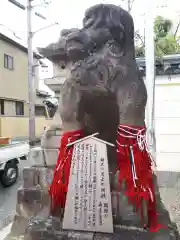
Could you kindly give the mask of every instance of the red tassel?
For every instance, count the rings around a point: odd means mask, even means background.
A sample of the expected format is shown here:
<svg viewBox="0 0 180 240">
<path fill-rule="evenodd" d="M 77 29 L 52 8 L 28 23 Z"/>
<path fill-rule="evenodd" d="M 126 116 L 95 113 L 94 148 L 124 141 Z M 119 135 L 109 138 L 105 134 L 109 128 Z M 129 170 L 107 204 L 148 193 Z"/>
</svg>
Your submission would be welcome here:
<svg viewBox="0 0 180 240">
<path fill-rule="evenodd" d="M 117 139 L 117 157 L 118 161 L 117 166 L 117 170 L 119 170 L 118 182 L 120 188 L 122 183 L 125 179 L 126 187 L 126 194 L 130 203 L 134 205 L 137 211 L 143 212 L 142 200 L 146 201 L 148 206 L 148 214 L 149 224 L 150 231 L 155 232 L 161 229 L 166 228 L 158 223 L 158 216 L 156 210 L 156 202 L 154 188 L 153 183 L 152 164 L 151 159 L 147 151 L 145 142 L 143 137 L 145 134 L 145 129 L 139 128 L 120 125 L 119 127 Z M 51 197 L 51 210 L 52 212 L 59 207 L 64 208 L 66 200 L 66 196 L 68 189 L 69 178 L 70 172 L 71 162 L 73 150 L 73 146 L 68 148 L 67 149 L 67 144 L 76 140 L 83 137 L 83 130 L 79 130 L 63 134 L 61 139 L 61 143 L 60 150 L 56 166 L 54 173 L 54 178 L 49 190 L 49 193 Z M 135 179 L 136 183 L 136 187 L 134 184 L 133 179 L 132 169 L 132 165 L 130 161 L 129 147 L 133 145 L 133 152 L 134 162 L 137 179 Z M 142 140 L 139 142 L 137 141 Z"/>
<path fill-rule="evenodd" d="M 59 207 L 64 208 L 66 200 L 66 196 L 68 189 L 69 178 L 70 172 L 72 155 L 73 151 L 73 146 L 69 147 L 67 147 L 67 143 L 68 144 L 75 141 L 83 136 L 83 132 L 82 130 L 78 130 L 76 131 L 64 133 L 61 139 L 61 144 L 58 158 L 54 173 L 54 177 L 52 183 L 50 187 L 49 192 L 51 199 L 51 212 L 53 212 Z"/>
<path fill-rule="evenodd" d="M 145 128 L 140 128 L 120 125 L 118 130 L 117 143 L 117 152 L 119 176 L 118 179 L 120 186 L 125 179 L 126 187 L 126 193 L 129 202 L 135 206 L 137 212 L 139 209 L 143 219 L 143 209 L 142 200 L 146 201 L 148 208 L 148 216 L 149 224 L 150 231 L 158 231 L 164 227 L 158 224 L 158 216 L 156 210 L 156 202 L 153 181 L 152 164 L 151 159 L 148 153 L 146 148 L 145 135 Z M 132 168 L 130 158 L 131 157 L 129 151 L 130 146 L 134 147 L 133 148 L 134 162 L 135 166 L 137 179 L 135 180 L 136 186 L 134 184 L 133 179 Z"/>
</svg>

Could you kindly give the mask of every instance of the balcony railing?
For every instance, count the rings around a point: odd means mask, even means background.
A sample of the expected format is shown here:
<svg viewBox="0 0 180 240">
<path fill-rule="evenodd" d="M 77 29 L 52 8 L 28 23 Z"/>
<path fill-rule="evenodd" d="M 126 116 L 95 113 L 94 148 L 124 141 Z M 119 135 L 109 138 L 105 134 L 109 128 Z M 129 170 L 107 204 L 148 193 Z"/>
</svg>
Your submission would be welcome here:
<svg viewBox="0 0 180 240">
<path fill-rule="evenodd" d="M 61 85 L 63 85 L 65 80 L 65 77 L 61 77 L 57 76 L 59 77 L 48 78 L 44 79 L 44 84 L 48 86 L 51 90 L 57 92 L 55 91 L 59 91 Z"/>
<path fill-rule="evenodd" d="M 65 77 L 61 77 L 60 76 L 56 77 L 48 78 L 44 79 L 44 83 L 47 85 L 55 85 L 60 84 L 61 86 L 64 82 L 66 78 Z"/>
</svg>

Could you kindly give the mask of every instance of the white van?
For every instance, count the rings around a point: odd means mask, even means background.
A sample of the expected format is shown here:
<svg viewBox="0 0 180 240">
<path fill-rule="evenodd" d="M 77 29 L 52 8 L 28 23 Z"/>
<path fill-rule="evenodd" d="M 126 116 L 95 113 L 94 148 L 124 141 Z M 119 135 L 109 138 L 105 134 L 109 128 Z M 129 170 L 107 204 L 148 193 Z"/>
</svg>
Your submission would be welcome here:
<svg viewBox="0 0 180 240">
<path fill-rule="evenodd" d="M 0 183 L 5 187 L 9 187 L 13 185 L 16 181 L 18 177 L 19 173 L 19 170 L 18 165 L 21 159 L 24 160 L 26 160 L 29 152 L 29 144 L 26 140 L 25 142 L 13 142 L 6 146 L 1 147 L 0 150 Z"/>
</svg>

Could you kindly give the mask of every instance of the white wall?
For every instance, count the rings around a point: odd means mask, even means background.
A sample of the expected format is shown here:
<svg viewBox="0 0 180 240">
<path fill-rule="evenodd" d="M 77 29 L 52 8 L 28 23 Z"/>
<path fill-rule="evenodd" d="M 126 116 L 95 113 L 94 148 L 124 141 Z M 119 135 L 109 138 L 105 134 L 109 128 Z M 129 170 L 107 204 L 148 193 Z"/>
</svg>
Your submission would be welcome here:
<svg viewBox="0 0 180 240">
<path fill-rule="evenodd" d="M 162 170 L 166 170 L 179 171 L 180 169 L 180 75 L 179 75 L 169 77 L 167 76 L 160 76 L 156 77 L 155 101 L 155 117 L 156 121 L 155 124 L 157 147 L 157 160 L 158 168 Z"/>
</svg>

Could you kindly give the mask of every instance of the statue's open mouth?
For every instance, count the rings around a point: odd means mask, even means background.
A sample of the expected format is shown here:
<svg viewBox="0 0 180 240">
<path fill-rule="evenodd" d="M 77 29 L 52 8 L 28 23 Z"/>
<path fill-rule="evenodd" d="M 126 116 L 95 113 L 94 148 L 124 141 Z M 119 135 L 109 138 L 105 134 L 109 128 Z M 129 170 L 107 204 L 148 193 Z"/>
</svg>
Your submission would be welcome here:
<svg viewBox="0 0 180 240">
<path fill-rule="evenodd" d="M 68 42 L 66 46 L 68 59 L 69 58 L 74 60 L 78 60 L 82 59 L 82 58 L 85 54 L 84 44 L 81 41 L 72 40 L 68 41 Z"/>
<path fill-rule="evenodd" d="M 73 50 L 82 51 L 84 48 L 84 46 L 82 42 L 74 40 L 71 40 L 70 42 L 69 40 L 66 46 L 67 50 L 69 51 Z"/>
</svg>

